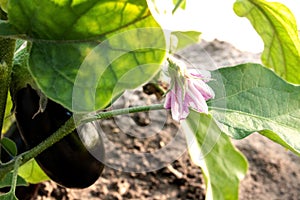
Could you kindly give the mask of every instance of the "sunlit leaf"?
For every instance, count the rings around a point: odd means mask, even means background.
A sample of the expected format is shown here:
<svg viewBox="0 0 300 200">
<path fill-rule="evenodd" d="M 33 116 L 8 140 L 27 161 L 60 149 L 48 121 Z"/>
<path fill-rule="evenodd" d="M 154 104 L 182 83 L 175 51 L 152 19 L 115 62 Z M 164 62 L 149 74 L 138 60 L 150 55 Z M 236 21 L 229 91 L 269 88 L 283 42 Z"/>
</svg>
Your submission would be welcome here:
<svg viewBox="0 0 300 200">
<path fill-rule="evenodd" d="M 199 0 L 188 0 L 190 1 L 182 0 L 146 0 L 150 11 L 153 16 L 163 29 L 167 31 L 199 31 L 199 27 L 198 24 L 199 20 L 197 18 L 198 12 L 196 9 L 192 9 L 196 6 L 199 6 Z"/>
<path fill-rule="evenodd" d="M 219 79 L 220 75 L 224 85 L 224 92 L 216 92 L 216 97 L 209 102 L 212 115 L 221 123 L 220 128 L 227 134 L 235 138 L 240 139 L 245 137 L 254 132 L 257 132 L 284 146 L 300 156 L 300 87 L 288 83 L 280 78 L 272 71 L 258 64 L 253 64 L 249 63 L 234 67 L 224 68 L 212 72 L 212 79 Z M 215 91 L 219 90 L 221 84 L 216 81 L 210 81 L 209 84 Z M 220 104 L 220 102 L 225 102 L 225 104 Z"/>
<path fill-rule="evenodd" d="M 0 0 L 0 7 L 3 11 L 7 12 L 7 4 L 8 0 Z"/>
<path fill-rule="evenodd" d="M 18 64 L 24 69 L 28 69 L 25 65 L 29 64 L 28 68 L 38 86 L 47 97 L 74 111 L 90 111 L 103 108 L 109 104 L 126 89 L 132 89 L 150 80 L 158 71 L 166 52 L 164 34 L 150 13 L 146 1 L 113 1 L 109 0 L 99 1 L 86 1 L 82 0 L 74 1 L 45 0 L 37 1 L 25 0 L 21 2 L 14 0 L 10 0 L 8 7 L 9 25 L 18 30 L 18 34 L 23 35 L 25 39 L 31 38 L 32 47 L 30 53 L 26 52 Z M 0 24 L 0 35 L 2 29 Z"/>
<path fill-rule="evenodd" d="M 130 30 L 129 26 L 129 30 L 115 35 L 104 41 L 99 44 L 94 42 L 82 43 L 34 43 L 31 49 L 30 64 L 29 68 L 34 78 L 41 89 L 48 97 L 74 111 L 92 111 L 104 108 L 111 103 L 114 98 L 118 96 L 126 89 L 132 89 L 148 81 L 159 71 L 161 63 L 165 56 L 166 49 L 163 34 L 160 28 L 143 28 Z M 153 26 L 157 25 L 152 18 L 147 18 L 143 22 L 135 24 L 136 27 L 140 27 Z"/>
<path fill-rule="evenodd" d="M 4 24 L 0 24 L 0 35 L 4 27 L 12 31 L 17 30 L 18 34 L 22 34 L 29 38 L 38 39 L 61 40 L 85 40 L 89 39 L 100 38 L 118 30 L 125 28 L 152 15 L 148 12 L 146 1 L 142 0 L 133 1 L 129 0 L 120 1 L 104 0 L 100 1 L 96 0 L 78 0 L 74 1 L 70 0 L 41 0 L 37 1 L 27 0 L 10 0 L 8 4 L 8 23 Z"/>
<path fill-rule="evenodd" d="M 38 183 L 48 180 L 50 180 L 48 176 L 42 170 L 34 159 L 32 159 L 23 165 L 19 167 L 18 174 L 20 176 L 29 183 L 35 184 Z"/>
<path fill-rule="evenodd" d="M 286 80 L 292 83 L 300 84 L 300 42 L 298 34 L 297 24 L 295 18 L 289 9 L 281 3 L 273 2 L 269 2 L 262 0 L 237 0 L 234 5 L 234 9 L 237 15 L 248 18 L 259 35 L 260 35 L 264 42 L 264 50 L 262 54 L 262 62 L 268 67 L 274 69 L 277 74 Z"/>
<path fill-rule="evenodd" d="M 3 124 L 2 133 L 8 132 L 7 131 L 11 125 L 14 121 L 14 117 L 11 112 L 12 106 L 13 108 L 11 97 L 9 92 L 8 94 L 6 103 L 5 112 L 4 120 Z"/>
<path fill-rule="evenodd" d="M 185 9 L 186 5 L 186 0 L 173 0 L 173 2 L 175 6 L 172 11 L 172 13 L 175 13 L 176 11 L 179 7 L 183 9 Z"/>
<path fill-rule="evenodd" d="M 206 200 L 218 200 L 222 199 L 227 200 L 238 200 L 239 184 L 240 180 L 245 176 L 248 167 L 247 162 L 244 156 L 232 145 L 230 140 L 226 134 L 222 133 L 212 117 L 204 114 L 201 114 L 191 110 L 190 114 L 183 124 L 183 129 L 186 135 L 188 146 L 189 144 L 189 152 L 192 159 L 197 165 L 201 167 L 205 179 L 206 189 Z"/>
<path fill-rule="evenodd" d="M 197 43 L 200 41 L 200 37 L 201 33 L 196 31 L 184 31 L 186 32 L 180 31 L 175 31 L 171 33 L 171 35 L 170 40 L 171 38 L 170 45 L 170 52 L 175 52 L 187 47 L 190 45 Z"/>
</svg>

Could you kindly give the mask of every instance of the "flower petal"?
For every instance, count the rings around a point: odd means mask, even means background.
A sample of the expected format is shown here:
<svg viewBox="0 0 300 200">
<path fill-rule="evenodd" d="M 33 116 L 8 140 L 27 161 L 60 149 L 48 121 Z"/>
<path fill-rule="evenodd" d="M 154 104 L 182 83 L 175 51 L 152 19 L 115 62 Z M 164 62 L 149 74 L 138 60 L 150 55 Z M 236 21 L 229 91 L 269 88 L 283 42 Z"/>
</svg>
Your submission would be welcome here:
<svg viewBox="0 0 300 200">
<path fill-rule="evenodd" d="M 206 82 L 210 81 L 211 77 L 211 73 L 209 71 L 205 70 L 187 69 L 189 70 L 187 70 L 189 74 L 188 76 L 192 76 L 191 77 L 196 79 L 200 79 L 205 82 Z"/>
<path fill-rule="evenodd" d="M 208 108 L 206 102 L 204 98 L 199 91 L 195 90 L 197 91 L 193 90 L 195 89 L 194 87 L 192 90 L 188 90 L 187 94 L 186 95 L 186 102 L 188 105 L 190 107 L 198 111 L 199 112 L 208 113 Z M 188 88 L 190 89 L 192 88 Z"/>
<path fill-rule="evenodd" d="M 190 87 L 194 87 L 201 93 L 205 100 L 210 100 L 208 99 L 214 98 L 215 94 L 213 90 L 203 81 L 198 79 L 191 79 L 189 80 L 190 82 Z"/>
<path fill-rule="evenodd" d="M 172 94 L 170 90 L 166 95 L 164 104 L 164 108 L 169 109 L 171 108 L 171 101 L 172 97 L 171 96 Z"/>
<path fill-rule="evenodd" d="M 179 121 L 181 119 L 181 115 L 182 107 L 180 104 L 180 102 L 178 98 L 177 99 L 178 95 L 178 94 L 173 93 L 173 91 L 170 91 L 172 92 L 171 99 L 171 110 L 172 118 L 177 121 Z"/>
</svg>

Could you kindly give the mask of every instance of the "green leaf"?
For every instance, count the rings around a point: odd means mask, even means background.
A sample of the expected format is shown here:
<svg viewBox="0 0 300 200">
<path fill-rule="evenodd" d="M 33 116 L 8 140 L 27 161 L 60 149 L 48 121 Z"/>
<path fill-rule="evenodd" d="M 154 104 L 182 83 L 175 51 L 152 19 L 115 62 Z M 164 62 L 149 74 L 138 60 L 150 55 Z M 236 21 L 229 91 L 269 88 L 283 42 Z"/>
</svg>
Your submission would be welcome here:
<svg viewBox="0 0 300 200">
<path fill-rule="evenodd" d="M 158 0 L 146 0 L 148 3 L 149 9 L 150 7 L 151 12 L 155 11 L 156 12 L 159 14 L 165 14 L 170 13 L 174 14 L 179 8 L 183 10 L 185 10 L 186 6 L 186 0 L 172 0 L 164 1 L 164 3 L 160 3 L 162 2 Z"/>
<path fill-rule="evenodd" d="M 7 152 L 8 153 L 12 156 L 16 156 L 17 154 L 17 147 L 14 141 L 6 137 L 3 137 L 0 142 L 1 142 L 1 145 Z"/>
<path fill-rule="evenodd" d="M 4 194 L 0 194 L 0 199 L 3 200 L 18 200 L 18 199 L 15 195 L 13 191 L 12 190 L 10 191 L 9 192 Z"/>
<path fill-rule="evenodd" d="M 248 166 L 246 159 L 232 144 L 228 136 L 221 131 L 211 116 L 198 113 L 195 111 L 191 110 L 189 116 L 182 124 L 187 140 L 189 147 L 189 152 L 193 162 L 200 166 L 203 172 L 206 184 L 206 200 L 238 200 L 239 184 L 240 180 L 245 176 Z"/>
<path fill-rule="evenodd" d="M 262 0 L 237 0 L 234 5 L 234 10 L 238 16 L 247 17 L 263 40 L 265 46 L 262 55 L 262 62 L 268 67 L 274 69 L 277 74 L 292 83 L 300 84 L 300 47 L 300 43 L 296 21 L 290 10 L 282 4 L 275 2 L 269 2 Z"/>
<path fill-rule="evenodd" d="M 20 176 L 24 179 L 29 183 L 36 184 L 50 179 L 39 166 L 35 160 L 33 159 L 32 159 L 23 165 L 19 167 L 18 174 Z"/>
<path fill-rule="evenodd" d="M 151 79 L 158 71 L 166 52 L 164 34 L 148 10 L 146 1 L 132 1 L 128 0 L 120 1 L 114 1 L 110 0 L 98 1 L 93 0 L 89 1 L 83 0 L 72 1 L 68 0 L 44 0 L 38 1 L 25 0 L 21 2 L 14 0 L 10 0 L 8 6 L 9 24 L 18 29 L 18 34 L 25 34 L 29 37 L 42 40 L 32 40 L 32 43 L 29 60 L 20 64 L 29 63 L 28 68 L 38 86 L 46 96 L 73 111 L 91 111 L 104 108 L 109 104 L 125 90 L 137 87 Z"/>
<path fill-rule="evenodd" d="M 10 92 L 13 93 L 10 95 L 14 96 L 19 90 L 19 89 L 23 88 L 27 86 L 27 84 L 31 85 L 34 89 L 38 89 L 28 69 L 28 63 L 30 56 L 30 52 L 32 44 L 29 42 L 24 41 L 26 40 L 17 40 L 17 46 L 20 48 L 17 48 L 14 55 L 13 66 L 13 80 Z"/>
<path fill-rule="evenodd" d="M 148 12 L 146 1 L 142 0 L 138 0 L 134 1 L 130 0 L 117 1 L 109 0 L 55 0 L 41 0 L 37 1 L 27 0 L 10 0 L 8 3 L 8 15 L 9 23 L 13 28 L 17 30 L 19 34 L 23 34 L 30 38 L 38 39 L 61 40 L 84 40 L 102 37 L 118 30 L 122 29 L 152 15 Z M 0 23 L 0 30 L 2 28 Z"/>
<path fill-rule="evenodd" d="M 19 178 L 21 182 L 24 182 L 24 180 L 20 179 L 18 175 L 18 169 L 20 165 L 20 163 L 21 157 L 16 157 L 14 161 L 15 161 L 14 166 L 14 168 L 10 175 L 6 175 L 6 177 L 8 177 L 10 181 L 10 190 L 9 192 L 2 195 L 0 195 L 0 199 L 14 200 L 18 198 L 15 195 L 15 191 L 18 184 L 18 182 Z M 4 178 L 5 180 L 5 177 Z"/>
<path fill-rule="evenodd" d="M 179 7 L 183 9 L 185 9 L 186 5 L 186 0 L 173 0 L 173 4 L 175 5 L 174 9 L 172 11 L 173 15 Z"/>
<path fill-rule="evenodd" d="M 15 195 L 15 190 L 18 184 L 22 186 L 27 186 L 27 184 L 21 177 L 17 176 L 16 172 L 18 169 L 18 164 L 16 164 L 14 170 L 17 170 L 15 171 L 10 173 L 5 176 L 0 182 L 0 188 L 3 187 L 10 187 L 10 191 L 4 194 L 0 194 L 0 199 L 3 200 L 18 200 L 18 199 Z"/>
<path fill-rule="evenodd" d="M 200 5 L 197 1 L 175 0 L 163 0 L 165 1 L 157 0 L 146 0 L 148 4 L 148 7 L 151 13 L 156 20 L 165 31 L 166 32 L 171 31 L 195 31 L 199 30 L 199 26 L 195 25 L 198 23 L 197 17 L 198 13 L 193 7 Z"/>
<path fill-rule="evenodd" d="M 180 31 L 175 31 L 171 33 L 171 35 L 170 39 L 171 39 L 170 43 L 171 47 L 170 48 L 170 52 L 175 52 L 182 49 L 187 47 L 200 41 L 200 38 L 201 32 L 193 31 L 184 31 L 186 32 Z"/>
<path fill-rule="evenodd" d="M 99 44 L 95 43 L 34 43 L 31 50 L 30 63 L 29 68 L 34 79 L 41 89 L 48 97 L 61 104 L 67 108 L 74 111 L 92 111 L 105 108 L 108 105 L 126 89 L 132 89 L 137 87 L 151 79 L 160 70 L 160 65 L 165 56 L 165 42 L 161 28 L 140 28 L 126 31 L 115 35 L 104 41 Z M 139 27 L 153 26 L 157 25 L 152 18 L 147 18 L 140 24 L 134 24 Z"/>
<path fill-rule="evenodd" d="M 0 7 L 3 11 L 7 12 L 7 4 L 8 0 L 0 0 Z"/>
<path fill-rule="evenodd" d="M 216 93 L 216 98 L 208 102 L 212 114 L 216 120 L 221 123 L 220 128 L 227 134 L 235 138 L 240 139 L 245 137 L 254 132 L 257 132 L 284 146 L 300 156 L 300 87 L 288 83 L 280 78 L 272 71 L 258 64 L 253 64 L 249 63 L 232 67 L 220 69 L 212 72 L 212 79 L 219 80 L 224 84 L 224 91 L 220 91 L 220 81 L 210 81 L 209 84 Z"/>
<path fill-rule="evenodd" d="M 5 111 L 4 121 L 3 124 L 2 133 L 3 133 L 7 132 L 9 128 L 14 121 L 14 117 L 11 112 L 11 110 L 13 106 L 13 104 L 11 98 L 10 93 L 8 93 L 6 104 Z"/>
<path fill-rule="evenodd" d="M 10 187 L 12 183 L 13 173 L 11 172 L 7 174 L 6 174 L 4 178 L 1 180 L 0 181 L 0 188 L 9 187 Z M 22 177 L 18 176 L 17 179 L 17 186 L 28 186 L 28 184 Z"/>
<path fill-rule="evenodd" d="M 0 20 L 0 35 L 6 37 L 10 37 L 8 36 L 13 37 L 11 36 L 17 37 L 17 36 L 21 37 L 21 34 L 17 31 L 13 25 L 9 23 L 5 20 L 4 22 L 4 20 Z"/>
</svg>

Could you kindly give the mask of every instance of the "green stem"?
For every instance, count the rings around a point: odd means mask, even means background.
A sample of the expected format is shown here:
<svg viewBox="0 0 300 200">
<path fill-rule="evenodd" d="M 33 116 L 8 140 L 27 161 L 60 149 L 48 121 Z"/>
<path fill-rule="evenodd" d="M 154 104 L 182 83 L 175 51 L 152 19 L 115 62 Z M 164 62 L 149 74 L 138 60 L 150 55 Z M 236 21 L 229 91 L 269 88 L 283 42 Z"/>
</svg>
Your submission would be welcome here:
<svg viewBox="0 0 300 200">
<path fill-rule="evenodd" d="M 12 67 L 14 53 L 15 47 L 15 40 L 7 38 L 4 38 L 0 37 L 0 140 L 2 137 L 2 131 L 5 114 L 7 98 L 9 88 L 11 79 Z M 3 20 L 7 19 L 7 17 L 5 13 L 0 9 L 0 19 Z M 0 149 L 0 156 L 1 154 L 1 147 Z M 1 159 L 0 162 L 1 164 Z"/>
<path fill-rule="evenodd" d="M 0 37 L 0 81 L 1 79 L 0 86 L 0 131 L 2 131 L 2 128 L 4 119 L 6 103 L 7 99 L 7 95 L 10 83 L 12 70 L 12 65 L 15 47 L 15 40 L 11 39 L 5 38 Z M 7 18 L 6 13 L 1 10 L 3 9 L 0 9 L 0 20 L 6 20 Z"/>
<path fill-rule="evenodd" d="M 23 153 L 17 156 L 21 158 L 20 165 L 24 164 L 25 163 L 31 159 L 35 157 L 52 145 L 57 142 L 70 133 L 76 128 L 76 126 L 74 122 L 74 118 L 72 117 L 62 126 L 54 133 L 48 138 L 44 141 L 35 147 L 28 151 Z M 104 119 L 110 118 L 114 116 L 126 114 L 130 113 L 143 112 L 153 110 L 159 110 L 164 109 L 163 105 L 161 104 L 153 104 L 155 105 L 135 107 L 120 109 L 104 112 L 99 113 L 79 121 L 79 124 L 87 123 L 95 120 Z M 15 159 L 14 159 L 9 162 L 1 165 L 0 166 L 0 179 L 7 173 L 12 170 L 16 161 Z"/>
<path fill-rule="evenodd" d="M 57 142 L 70 133 L 75 129 L 75 124 L 73 118 L 70 118 L 69 120 L 54 133 L 49 137 L 38 145 L 30 150 L 23 153 L 18 156 L 20 159 L 20 166 L 24 164 L 31 159 L 35 157 L 52 145 Z M 16 161 L 16 159 L 14 159 L 9 162 L 1 165 L 0 166 L 0 179 L 5 176 L 8 172 L 12 170 Z"/>
<path fill-rule="evenodd" d="M 15 192 L 17 184 L 18 173 L 18 169 L 20 165 L 20 157 L 18 156 L 15 161 L 13 174 L 12 178 L 11 191 L 14 195 L 15 193 Z"/>
<path fill-rule="evenodd" d="M 119 109 L 114 110 L 105 112 L 98 113 L 92 116 L 87 117 L 81 120 L 80 123 L 86 123 L 97 120 L 110 118 L 114 116 L 128 114 L 130 113 L 145 112 L 152 110 L 160 110 L 164 109 L 163 105 L 161 104 L 154 104 L 150 106 L 142 106 L 134 107 Z"/>
<path fill-rule="evenodd" d="M 2 130 L 3 123 L 4 119 L 7 96 L 11 79 L 12 67 L 15 45 L 15 40 L 10 39 L 6 38 L 0 38 L 0 81 L 1 79 L 0 86 L 0 130 Z"/>
</svg>

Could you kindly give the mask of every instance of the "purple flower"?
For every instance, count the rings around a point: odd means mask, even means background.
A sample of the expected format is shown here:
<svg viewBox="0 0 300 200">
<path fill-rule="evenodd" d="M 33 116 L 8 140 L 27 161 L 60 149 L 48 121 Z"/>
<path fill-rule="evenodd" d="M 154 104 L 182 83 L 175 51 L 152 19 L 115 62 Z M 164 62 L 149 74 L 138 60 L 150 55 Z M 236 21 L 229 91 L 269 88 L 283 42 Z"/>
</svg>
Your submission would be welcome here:
<svg viewBox="0 0 300 200">
<path fill-rule="evenodd" d="M 169 91 L 166 96 L 164 107 L 167 109 L 171 109 L 172 117 L 174 120 L 179 121 L 186 118 L 189 113 L 189 108 L 195 109 L 196 111 L 204 113 L 208 113 L 208 109 L 206 101 L 214 97 L 214 93 L 212 89 L 206 84 L 210 79 L 210 75 L 205 75 L 198 71 L 192 70 L 188 70 L 180 65 L 175 64 L 173 61 L 169 60 L 168 74 L 171 79 L 171 87 Z"/>
</svg>

